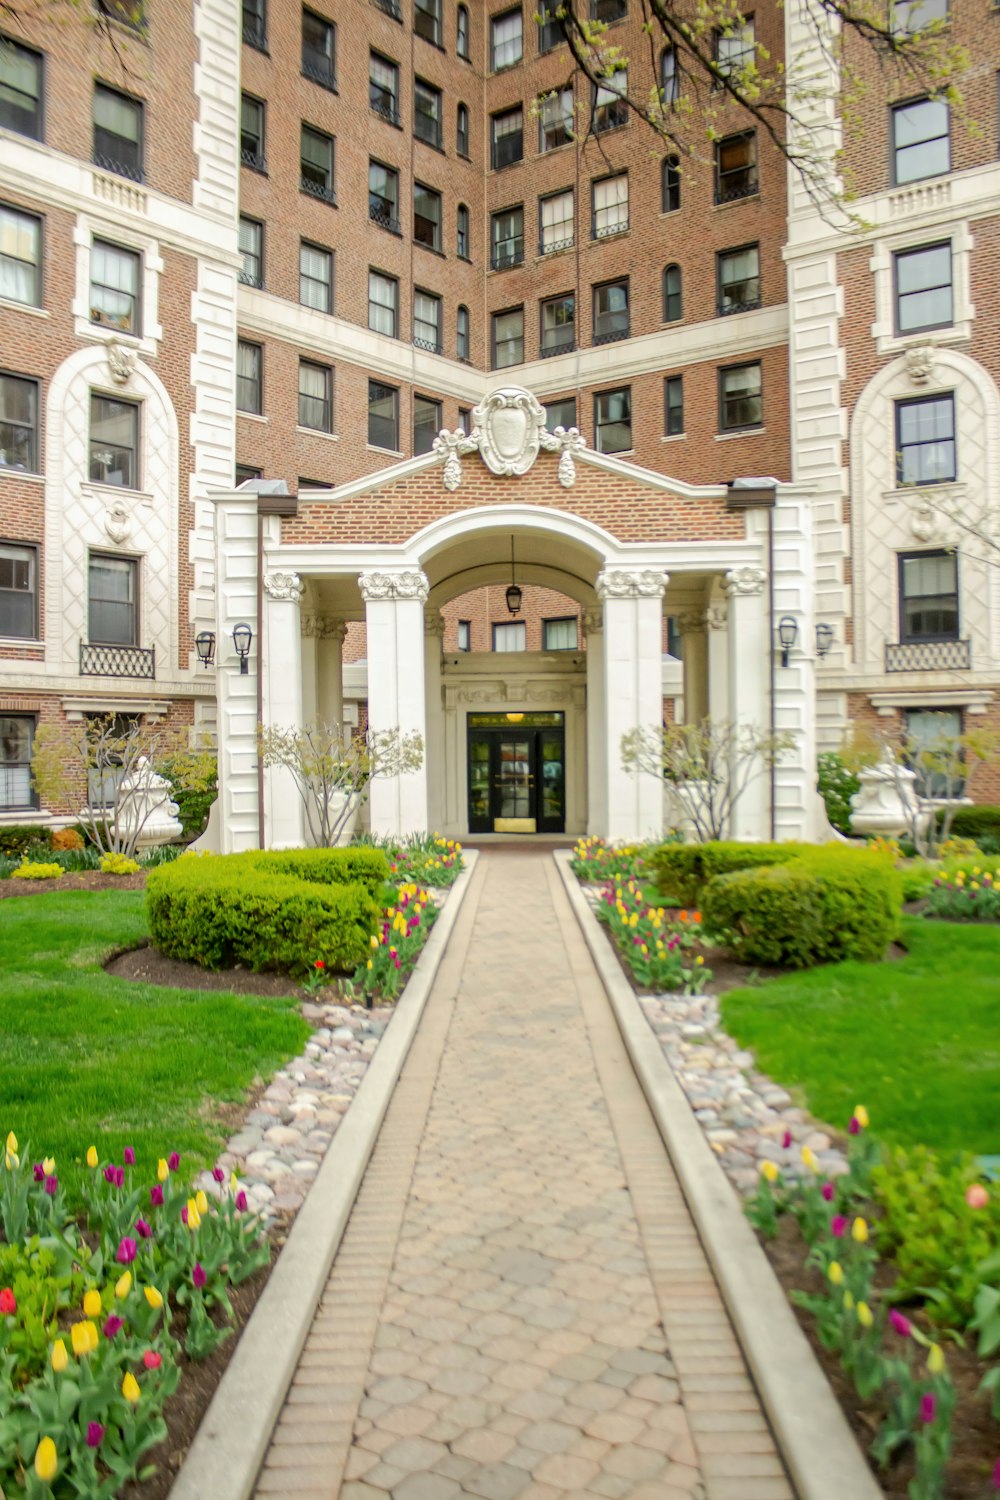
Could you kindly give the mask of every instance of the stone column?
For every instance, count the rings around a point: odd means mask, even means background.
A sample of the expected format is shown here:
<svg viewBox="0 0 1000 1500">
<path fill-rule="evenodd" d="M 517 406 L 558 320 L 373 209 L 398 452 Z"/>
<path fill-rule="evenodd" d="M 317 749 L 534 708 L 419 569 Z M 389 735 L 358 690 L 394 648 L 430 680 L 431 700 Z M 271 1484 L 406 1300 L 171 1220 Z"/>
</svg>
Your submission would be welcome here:
<svg viewBox="0 0 1000 1500">
<path fill-rule="evenodd" d="M 374 572 L 360 575 L 359 586 L 366 609 L 368 660 L 368 708 L 369 730 L 375 733 L 397 730 L 404 735 L 418 732 L 424 743 L 424 757 L 420 769 L 408 775 L 373 779 L 370 790 L 370 827 L 374 834 L 404 834 L 428 829 L 426 716 L 423 608 L 430 588 L 423 572 L 411 570 L 396 573 Z"/>
<path fill-rule="evenodd" d="M 256 631 L 257 603 L 256 586 L 257 494 L 237 491 L 231 494 L 215 495 L 216 617 L 216 668 L 219 792 L 213 811 L 217 835 L 211 846 L 224 854 L 258 847 L 257 731 L 256 690 L 262 642 L 253 640 L 246 675 L 241 674 L 231 635 L 235 625 L 245 623 Z"/>
<path fill-rule="evenodd" d="M 708 713 L 713 723 L 723 724 L 728 716 L 728 603 L 723 599 L 710 604 L 704 613 L 708 635 L 707 655 L 708 663 Z"/>
<path fill-rule="evenodd" d="M 262 721 L 264 725 L 296 730 L 303 726 L 302 649 L 300 606 L 304 585 L 296 573 L 272 572 L 264 575 L 263 642 L 261 646 L 261 667 L 263 674 Z M 305 842 L 303 806 L 291 774 L 284 768 L 272 768 L 265 772 L 265 847 L 278 849 L 302 847 Z"/>
<path fill-rule="evenodd" d="M 343 734 L 343 643 L 346 635 L 347 625 L 343 619 L 328 617 L 319 617 L 316 646 L 317 696 L 317 717 L 320 724 L 336 730 L 338 734 Z"/>
<path fill-rule="evenodd" d="M 301 614 L 301 658 L 303 693 L 302 702 L 303 722 L 308 725 L 314 725 L 318 723 L 317 692 L 319 618 L 310 612 L 303 610 Z"/>
<path fill-rule="evenodd" d="M 684 720 L 688 724 L 698 725 L 708 716 L 709 708 L 707 627 L 703 609 L 684 613 L 678 617 L 677 624 L 681 634 L 681 651 L 683 667 Z"/>
<path fill-rule="evenodd" d="M 437 608 L 424 611 L 424 655 L 426 702 L 426 722 L 425 747 L 428 811 L 427 831 L 443 830 L 445 820 L 445 731 L 441 668 L 445 622 Z"/>
<path fill-rule="evenodd" d="M 606 789 L 607 774 L 606 767 L 605 720 L 604 614 L 602 608 L 591 608 L 583 612 L 583 627 L 586 643 L 587 830 L 589 835 L 605 835 L 607 818 Z"/>
<path fill-rule="evenodd" d="M 756 732 L 768 732 L 770 722 L 768 685 L 771 643 L 769 637 L 767 617 L 766 574 L 762 568 L 746 565 L 726 572 L 725 585 L 728 597 L 729 695 L 728 721 L 737 729 L 751 725 Z M 766 840 L 770 834 L 769 795 L 769 774 L 766 766 L 757 765 L 734 810 L 730 837 L 737 839 Z"/>
<path fill-rule="evenodd" d="M 663 795 L 661 778 L 643 773 L 625 774 L 621 762 L 622 736 L 638 728 L 656 733 L 662 725 L 662 601 L 669 575 L 659 570 L 630 571 L 609 569 L 599 574 L 595 586 L 604 606 L 604 737 L 606 804 L 606 835 L 613 840 L 635 840 L 660 837 L 663 827 Z"/>
</svg>

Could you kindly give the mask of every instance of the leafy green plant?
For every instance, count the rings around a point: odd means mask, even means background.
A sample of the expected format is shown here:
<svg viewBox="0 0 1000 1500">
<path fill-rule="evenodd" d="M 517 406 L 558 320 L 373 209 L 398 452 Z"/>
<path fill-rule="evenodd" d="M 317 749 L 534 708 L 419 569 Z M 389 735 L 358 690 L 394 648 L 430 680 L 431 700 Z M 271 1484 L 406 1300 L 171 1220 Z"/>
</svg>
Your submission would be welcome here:
<svg viewBox="0 0 1000 1500">
<path fill-rule="evenodd" d="M 856 774 L 848 768 L 840 754 L 836 752 L 825 752 L 818 757 L 817 768 L 817 788 L 825 804 L 828 819 L 831 825 L 845 836 L 851 836 L 852 830 L 850 822 L 851 798 L 859 789 L 860 783 Z"/>
<path fill-rule="evenodd" d="M 101 856 L 98 867 L 101 873 L 122 876 L 138 873 L 140 869 L 139 862 L 119 852 L 110 852 Z"/>
<path fill-rule="evenodd" d="M 25 880 L 46 880 L 59 878 L 64 873 L 62 865 L 52 862 L 34 862 L 24 858 L 19 866 L 12 871 L 11 878 Z"/>
</svg>

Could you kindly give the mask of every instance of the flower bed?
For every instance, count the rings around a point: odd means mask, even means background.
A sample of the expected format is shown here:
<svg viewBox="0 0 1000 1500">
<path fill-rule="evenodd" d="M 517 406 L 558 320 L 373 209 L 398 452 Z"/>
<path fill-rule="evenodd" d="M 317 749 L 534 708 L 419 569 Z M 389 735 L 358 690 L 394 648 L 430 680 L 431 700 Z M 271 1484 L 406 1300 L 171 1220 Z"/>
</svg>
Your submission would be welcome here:
<svg viewBox="0 0 1000 1500">
<path fill-rule="evenodd" d="M 634 879 L 607 884 L 602 890 L 596 908 L 597 917 L 608 929 L 620 958 L 638 985 L 653 990 L 679 990 L 686 994 L 694 993 L 712 977 L 701 949 L 701 912 L 684 909 L 673 911 L 649 905 L 642 889 Z"/>
<path fill-rule="evenodd" d="M 571 868 L 581 882 L 598 882 L 644 878 L 647 872 L 646 856 L 652 846 L 642 845 L 615 846 L 608 843 L 602 838 L 595 836 L 578 840 L 572 852 Z"/>
<path fill-rule="evenodd" d="M 963 920 L 994 921 L 1000 919 L 1000 879 L 995 878 L 993 870 L 977 864 L 969 864 L 936 878 L 928 891 L 927 912 L 929 916 Z"/>
</svg>

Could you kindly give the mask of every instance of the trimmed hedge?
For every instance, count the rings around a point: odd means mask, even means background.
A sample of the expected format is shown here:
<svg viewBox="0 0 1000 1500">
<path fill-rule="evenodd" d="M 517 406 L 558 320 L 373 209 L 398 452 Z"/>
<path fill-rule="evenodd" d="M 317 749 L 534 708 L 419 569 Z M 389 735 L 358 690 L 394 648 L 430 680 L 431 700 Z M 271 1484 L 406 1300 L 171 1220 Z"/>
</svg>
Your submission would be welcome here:
<svg viewBox="0 0 1000 1500">
<path fill-rule="evenodd" d="M 666 897 L 675 897 L 683 905 L 697 905 L 704 887 L 712 877 L 757 866 L 767 866 L 786 863 L 802 851 L 811 847 L 792 843 L 746 843 L 723 841 L 710 841 L 698 844 L 665 844 L 654 850 L 647 860 L 655 873 L 660 892 Z"/>
<path fill-rule="evenodd" d="M 984 835 L 993 838 L 1000 838 L 1000 806 L 984 804 L 967 807 L 960 807 L 955 812 L 951 828 L 952 835 L 977 839 Z"/>
<path fill-rule="evenodd" d="M 380 910 L 377 894 L 388 872 L 388 863 L 378 850 L 254 851 L 226 856 L 186 857 L 150 871 L 146 889 L 152 941 L 164 955 L 217 970 L 243 964 L 257 971 L 274 970 L 296 976 L 306 975 L 321 958 L 330 971 L 353 972 L 367 957 Z"/>
</svg>

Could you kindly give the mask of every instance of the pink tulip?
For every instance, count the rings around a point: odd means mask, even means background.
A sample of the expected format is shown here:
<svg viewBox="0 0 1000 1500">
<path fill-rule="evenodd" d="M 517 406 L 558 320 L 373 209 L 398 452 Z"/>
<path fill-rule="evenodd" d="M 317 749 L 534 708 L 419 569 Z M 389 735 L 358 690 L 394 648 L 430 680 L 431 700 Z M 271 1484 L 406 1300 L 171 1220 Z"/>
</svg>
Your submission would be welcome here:
<svg viewBox="0 0 1000 1500">
<path fill-rule="evenodd" d="M 966 1191 L 965 1200 L 968 1206 L 976 1210 L 984 1208 L 989 1201 L 989 1194 L 986 1188 L 981 1184 L 976 1183 L 971 1185 Z"/>
<path fill-rule="evenodd" d="M 929 1392 L 922 1395 L 920 1406 L 920 1420 L 925 1424 L 929 1424 L 933 1422 L 935 1418 L 937 1404 L 936 1397 L 933 1393 Z"/>
<path fill-rule="evenodd" d="M 136 1222 L 135 1228 L 138 1235 L 141 1239 L 149 1239 L 152 1235 L 152 1229 L 148 1222 L 140 1218 Z"/>
<path fill-rule="evenodd" d="M 58 1190 L 58 1178 L 54 1175 L 50 1175 L 45 1178 L 44 1189 L 45 1193 L 49 1196 L 55 1196 Z"/>
<path fill-rule="evenodd" d="M 147 1370 L 151 1370 L 158 1369 L 162 1363 L 162 1356 L 158 1353 L 152 1350 L 146 1350 L 143 1355 L 143 1364 Z"/>
<path fill-rule="evenodd" d="M 161 1206 L 164 1201 L 163 1187 L 158 1182 L 150 1190 L 150 1199 L 152 1206 Z"/>
<path fill-rule="evenodd" d="M 834 1184 L 830 1181 L 822 1183 L 821 1192 L 824 1201 L 829 1202 L 833 1200 L 835 1191 Z"/>
<path fill-rule="evenodd" d="M 196 1262 L 192 1271 L 192 1281 L 195 1288 L 199 1289 L 203 1288 L 206 1283 L 207 1278 L 206 1273 L 200 1263 Z"/>
<path fill-rule="evenodd" d="M 839 1239 L 845 1236 L 848 1228 L 848 1220 L 845 1216 L 837 1214 L 831 1219 L 831 1232 L 834 1237 Z"/>
<path fill-rule="evenodd" d="M 221 1184 L 225 1181 L 225 1171 L 219 1166 L 213 1169 L 212 1175 L 215 1182 Z"/>
<path fill-rule="evenodd" d="M 913 1331 L 909 1320 L 900 1312 L 896 1309 L 892 1309 L 889 1316 L 890 1323 L 896 1333 L 903 1337 L 909 1337 Z"/>
<path fill-rule="evenodd" d="M 99 1422 L 93 1421 L 88 1424 L 86 1435 L 86 1442 L 88 1447 L 94 1449 L 98 1448 L 103 1440 L 105 1433 L 105 1428 Z"/>
<path fill-rule="evenodd" d="M 106 1320 L 103 1326 L 103 1331 L 105 1338 L 109 1339 L 113 1338 L 122 1327 L 124 1320 L 120 1317 L 116 1315 L 110 1315 Z"/>
<path fill-rule="evenodd" d="M 237 1194 L 235 1200 L 235 1206 L 238 1212 L 245 1212 L 247 1208 L 247 1196 L 244 1190 L 240 1190 Z"/>
<path fill-rule="evenodd" d="M 852 1116 L 848 1128 L 849 1132 L 852 1136 L 859 1135 L 861 1128 L 860 1123 L 856 1116 Z"/>
<path fill-rule="evenodd" d="M 793 1139 L 791 1131 L 786 1129 L 782 1139 L 782 1147 L 787 1150 L 791 1147 Z"/>
<path fill-rule="evenodd" d="M 180 1155 L 176 1151 L 171 1153 L 168 1159 L 168 1167 L 171 1172 L 175 1172 L 179 1169 L 180 1163 Z"/>
<path fill-rule="evenodd" d="M 132 1263 L 135 1260 L 137 1252 L 137 1241 L 128 1237 L 123 1237 L 116 1253 L 116 1260 L 120 1263 L 127 1265 Z"/>
</svg>

